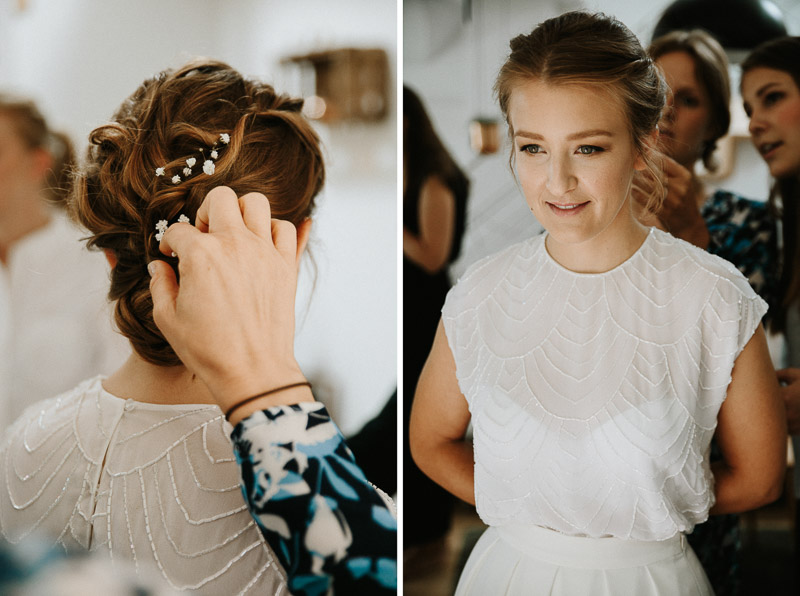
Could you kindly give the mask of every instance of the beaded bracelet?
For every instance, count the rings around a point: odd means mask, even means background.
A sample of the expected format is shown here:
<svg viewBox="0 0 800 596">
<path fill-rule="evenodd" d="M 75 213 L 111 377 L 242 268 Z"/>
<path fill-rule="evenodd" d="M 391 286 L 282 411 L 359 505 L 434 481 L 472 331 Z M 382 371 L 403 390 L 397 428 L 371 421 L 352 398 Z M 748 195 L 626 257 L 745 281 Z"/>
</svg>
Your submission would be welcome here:
<svg viewBox="0 0 800 596">
<path fill-rule="evenodd" d="M 225 415 L 226 420 L 230 422 L 230 415 L 237 409 L 242 406 L 259 398 L 282 391 L 297 387 L 304 386 L 311 388 L 311 383 L 305 381 L 291 384 L 272 389 L 245 399 L 229 408 Z"/>
</svg>

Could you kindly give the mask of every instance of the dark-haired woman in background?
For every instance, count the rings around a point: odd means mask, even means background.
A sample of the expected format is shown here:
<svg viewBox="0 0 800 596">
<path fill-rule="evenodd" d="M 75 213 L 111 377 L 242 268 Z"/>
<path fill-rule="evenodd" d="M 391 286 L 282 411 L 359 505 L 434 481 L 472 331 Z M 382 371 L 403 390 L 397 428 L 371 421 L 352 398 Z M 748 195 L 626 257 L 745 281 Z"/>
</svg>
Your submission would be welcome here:
<svg viewBox="0 0 800 596">
<path fill-rule="evenodd" d="M 429 544 L 444 536 L 449 527 L 454 500 L 452 496 L 421 473 L 410 455 L 407 432 L 411 406 L 418 378 L 431 347 L 445 297 L 450 287 L 448 267 L 458 257 L 464 232 L 469 181 L 451 156 L 438 136 L 420 98 L 409 87 L 403 86 L 404 111 L 403 279 L 403 297 L 404 461 L 404 548 Z M 414 570 L 413 560 L 409 558 L 409 572 Z"/>
<path fill-rule="evenodd" d="M 786 364 L 789 368 L 777 371 L 781 383 L 780 394 L 786 406 L 788 428 L 793 440 L 795 453 L 800 453 L 800 242 L 797 237 L 800 232 L 800 37 L 785 37 L 761 44 L 743 61 L 741 89 L 745 111 L 750 119 L 749 129 L 753 143 L 767 165 L 774 182 L 770 195 L 770 202 L 782 220 L 782 240 L 781 259 L 773 266 L 780 271 L 780 281 L 771 330 L 783 332 L 786 340 Z M 795 496 L 800 495 L 800 473 L 795 465 Z M 795 523 L 796 545 L 800 546 L 800 524 Z M 800 514 L 800 500 L 796 500 L 796 509 Z"/>
</svg>

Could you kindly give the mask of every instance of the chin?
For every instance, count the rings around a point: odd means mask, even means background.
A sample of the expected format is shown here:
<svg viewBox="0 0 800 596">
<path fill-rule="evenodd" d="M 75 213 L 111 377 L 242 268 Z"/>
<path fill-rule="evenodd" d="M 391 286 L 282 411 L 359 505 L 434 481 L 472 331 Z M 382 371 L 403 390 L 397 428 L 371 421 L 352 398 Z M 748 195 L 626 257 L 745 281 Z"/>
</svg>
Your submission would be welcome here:
<svg viewBox="0 0 800 596">
<path fill-rule="evenodd" d="M 776 163 L 772 162 L 769 166 L 770 175 L 775 178 L 800 177 L 800 164 L 792 164 Z"/>
<path fill-rule="evenodd" d="M 558 229 L 552 228 L 547 230 L 548 233 L 557 243 L 567 245 L 577 245 L 591 239 L 591 236 L 584 231 L 574 229 L 572 230 Z"/>
</svg>

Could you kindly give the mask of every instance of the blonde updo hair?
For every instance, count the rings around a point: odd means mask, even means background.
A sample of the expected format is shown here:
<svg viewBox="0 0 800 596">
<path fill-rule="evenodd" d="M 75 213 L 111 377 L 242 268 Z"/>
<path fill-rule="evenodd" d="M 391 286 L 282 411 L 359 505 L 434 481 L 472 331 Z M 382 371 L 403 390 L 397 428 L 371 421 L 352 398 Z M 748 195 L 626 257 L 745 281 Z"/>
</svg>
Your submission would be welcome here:
<svg viewBox="0 0 800 596">
<path fill-rule="evenodd" d="M 164 259 L 176 268 L 177 260 L 163 256 L 158 247 L 156 223 L 163 219 L 173 224 L 182 213 L 194 223 L 197 211 L 207 193 L 215 186 L 228 185 L 240 196 L 249 192 L 261 192 L 269 198 L 272 216 L 297 225 L 312 214 L 315 198 L 324 184 L 324 165 L 318 136 L 301 113 L 302 100 L 278 94 L 271 86 L 245 78 L 227 64 L 214 61 L 196 61 L 174 71 L 170 69 L 147 81 L 121 106 L 110 123 L 92 131 L 86 166 L 77 176 L 69 207 L 73 217 L 89 231 L 88 246 L 112 251 L 117 261 L 111 273 L 110 299 L 115 302 L 115 319 L 121 333 L 128 338 L 137 354 L 150 363 L 163 366 L 180 365 L 180 361 L 153 321 L 147 263 L 154 259 Z M 215 144 L 219 154 L 213 175 L 203 173 L 202 166 Z M 188 178 L 181 173 L 189 157 L 198 160 Z M 222 133 L 230 134 L 229 144 L 219 143 Z M 156 168 L 165 168 L 164 176 L 156 176 Z M 179 174 L 182 180 L 174 185 L 172 175 Z"/>
<path fill-rule="evenodd" d="M 647 206 L 651 212 L 658 211 L 665 191 L 653 153 L 645 144 L 645 139 L 655 130 L 666 101 L 666 86 L 662 76 L 633 33 L 618 20 L 600 13 L 575 12 L 566 13 L 543 22 L 530 33 L 517 36 L 510 41 L 511 52 L 500 70 L 494 87 L 501 109 L 509 128 L 509 135 L 513 137 L 513 123 L 509 118 L 509 102 L 515 88 L 533 79 L 550 84 L 580 84 L 593 85 L 610 92 L 619 98 L 625 109 L 632 141 L 644 160 L 649 175 L 653 180 L 653 190 Z"/>
</svg>

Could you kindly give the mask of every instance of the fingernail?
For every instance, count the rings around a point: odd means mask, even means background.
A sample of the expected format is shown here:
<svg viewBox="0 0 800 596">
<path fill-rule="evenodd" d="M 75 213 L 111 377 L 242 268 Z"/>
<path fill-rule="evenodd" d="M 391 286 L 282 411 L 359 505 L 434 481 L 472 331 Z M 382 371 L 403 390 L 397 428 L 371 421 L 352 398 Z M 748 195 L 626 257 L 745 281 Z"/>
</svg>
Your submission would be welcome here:
<svg viewBox="0 0 800 596">
<path fill-rule="evenodd" d="M 150 262 L 147 266 L 147 270 L 152 278 L 155 274 L 155 267 L 154 262 Z"/>
</svg>

